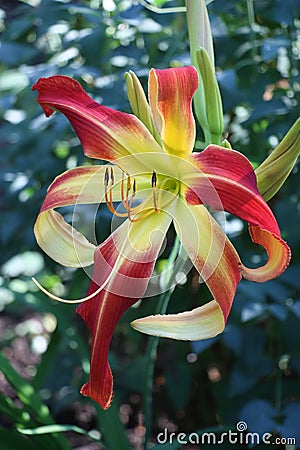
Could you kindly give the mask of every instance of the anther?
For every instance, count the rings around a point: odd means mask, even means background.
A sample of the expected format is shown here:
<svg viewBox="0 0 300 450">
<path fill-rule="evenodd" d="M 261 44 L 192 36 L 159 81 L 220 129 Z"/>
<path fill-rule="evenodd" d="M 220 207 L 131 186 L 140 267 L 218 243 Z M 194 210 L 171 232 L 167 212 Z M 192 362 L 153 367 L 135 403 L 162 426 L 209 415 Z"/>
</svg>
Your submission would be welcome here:
<svg viewBox="0 0 300 450">
<path fill-rule="evenodd" d="M 128 176 L 127 181 L 127 192 L 129 192 L 131 188 L 131 181 L 130 176 Z"/>
<path fill-rule="evenodd" d="M 104 183 L 107 188 L 109 181 L 109 175 L 108 168 L 106 168 L 104 179 Z"/>
<path fill-rule="evenodd" d="M 134 178 L 133 182 L 133 186 L 132 191 L 133 191 L 128 205 L 128 210 L 131 211 L 133 201 L 136 194 L 136 179 Z"/>
<path fill-rule="evenodd" d="M 105 193 L 105 198 L 106 204 L 110 212 L 118 217 L 127 217 L 132 222 L 137 222 L 147 217 L 152 214 L 150 207 L 148 211 L 141 211 L 141 205 L 131 208 L 137 191 L 137 182 L 134 177 L 133 183 L 131 177 L 127 174 L 122 173 L 121 188 L 121 197 L 122 203 L 126 213 L 120 213 L 114 208 L 113 201 L 113 192 L 112 192 L 115 180 L 113 168 L 111 166 L 110 170 L 106 168 L 104 177 Z M 157 177 L 155 171 L 153 171 L 152 180 L 151 180 L 153 191 L 153 196 L 154 208 L 157 213 L 160 213 L 157 207 L 156 190 Z M 127 175 L 127 185 L 125 189 L 125 175 Z M 132 217 L 133 213 L 136 217 Z"/>
<path fill-rule="evenodd" d="M 160 213 L 159 212 L 157 205 L 156 191 L 157 179 L 157 175 L 155 170 L 153 170 L 152 178 L 151 181 L 153 192 L 153 200 L 154 208 L 156 213 Z"/>
<path fill-rule="evenodd" d="M 110 173 L 111 177 L 111 182 L 113 186 L 114 184 L 114 174 L 113 167 L 111 167 Z"/>
<path fill-rule="evenodd" d="M 152 187 L 156 187 L 157 181 L 157 175 L 155 170 L 153 170 L 152 178 L 151 181 Z"/>
</svg>

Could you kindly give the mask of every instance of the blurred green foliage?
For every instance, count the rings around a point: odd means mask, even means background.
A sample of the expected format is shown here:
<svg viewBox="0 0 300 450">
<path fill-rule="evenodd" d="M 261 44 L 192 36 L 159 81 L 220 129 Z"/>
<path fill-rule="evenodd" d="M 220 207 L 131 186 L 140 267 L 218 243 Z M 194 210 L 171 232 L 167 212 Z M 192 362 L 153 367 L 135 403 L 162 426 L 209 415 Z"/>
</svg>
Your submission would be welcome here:
<svg viewBox="0 0 300 450">
<path fill-rule="evenodd" d="M 55 176 L 76 165 L 90 163 L 84 156 L 76 136 L 62 115 L 45 118 L 30 88 L 38 78 L 59 73 L 76 78 L 94 98 L 105 105 L 129 112 L 123 74 L 133 69 L 146 87 L 149 68 L 190 64 L 185 13 L 157 14 L 135 0 L 40 0 L 4 1 L 0 2 L 0 146 L 1 275 L 0 280 L 0 434 L 1 450 L 66 449 L 114 449 L 141 448 L 145 431 L 143 427 L 143 401 L 153 394 L 151 442 L 165 426 L 170 431 L 199 432 L 212 427 L 222 432 L 224 427 L 234 429 L 239 419 L 247 422 L 250 431 L 300 439 L 300 337 L 299 333 L 300 307 L 300 189 L 298 165 L 293 171 L 287 182 L 271 203 L 284 237 L 291 246 L 293 257 L 290 267 L 279 279 L 262 284 L 241 281 L 226 330 L 220 337 L 211 340 L 191 343 L 160 340 L 154 370 L 153 393 L 149 392 L 149 351 L 148 338 L 130 329 L 129 321 L 155 311 L 156 299 L 147 299 L 124 315 L 116 331 L 110 353 L 110 360 L 115 378 L 116 399 L 112 408 L 106 412 L 78 393 L 88 375 L 89 363 L 88 333 L 73 307 L 54 303 L 37 290 L 29 278 L 35 274 L 48 289 L 75 299 L 86 292 L 89 280 L 85 273 L 60 267 L 40 251 L 35 242 L 32 229 L 47 188 Z M 226 135 L 235 149 L 241 151 L 256 165 L 261 162 L 292 125 L 299 114 L 299 5 L 297 0 L 213 0 L 208 6 L 215 46 L 217 74 L 224 105 Z M 173 294 L 168 311 L 175 312 L 190 309 L 208 300 L 209 296 L 193 270 L 185 285 L 178 287 Z M 244 262 L 251 265 L 261 263 L 266 256 L 250 242 L 246 225 L 228 216 L 230 235 Z M 101 227 L 98 218 L 96 232 L 99 243 L 109 234 L 111 215 L 101 208 Z M 92 210 L 88 208 L 78 212 L 78 226 L 85 228 Z M 153 1 L 151 5 L 164 8 L 184 6 L 182 1 Z"/>
</svg>

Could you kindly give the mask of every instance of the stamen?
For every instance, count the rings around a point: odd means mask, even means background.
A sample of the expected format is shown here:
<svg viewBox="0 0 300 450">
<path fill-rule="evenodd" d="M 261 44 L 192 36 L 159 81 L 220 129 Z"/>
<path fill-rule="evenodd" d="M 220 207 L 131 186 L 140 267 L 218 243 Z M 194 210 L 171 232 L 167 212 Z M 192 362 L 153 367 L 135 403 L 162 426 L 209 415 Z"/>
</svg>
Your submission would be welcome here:
<svg viewBox="0 0 300 450">
<path fill-rule="evenodd" d="M 128 174 L 127 181 L 127 192 L 129 192 L 131 188 L 131 179 L 129 175 Z"/>
<path fill-rule="evenodd" d="M 153 170 L 153 172 L 151 181 L 152 185 L 152 189 L 154 187 L 156 187 L 157 181 L 157 175 L 155 170 Z"/>
<path fill-rule="evenodd" d="M 112 188 L 112 187 L 114 183 L 114 175 L 112 167 L 111 170 L 111 174 L 110 172 L 111 177 L 109 177 L 109 172 L 107 167 L 106 169 L 104 178 L 105 192 L 105 198 L 106 204 L 110 212 L 115 215 L 119 217 L 125 217 L 128 215 L 124 213 L 118 213 L 115 209 L 113 205 Z M 108 196 L 108 189 L 109 179 L 111 179 L 111 186 L 109 190 L 109 199 Z"/>
<path fill-rule="evenodd" d="M 113 167 L 111 167 L 110 176 L 111 174 L 111 184 L 114 185 L 114 174 Z"/>
<path fill-rule="evenodd" d="M 131 183 L 130 176 L 128 176 L 127 179 L 127 186 L 126 195 L 125 204 L 124 206 L 127 211 L 128 209 L 128 195 L 131 188 Z"/>
<path fill-rule="evenodd" d="M 122 176 L 121 191 L 121 195 L 122 203 L 125 209 L 126 209 L 124 194 L 124 182 L 125 184 L 124 172 L 122 172 Z"/>
<path fill-rule="evenodd" d="M 109 181 L 109 175 L 108 168 L 106 168 L 104 179 L 104 184 L 107 188 Z"/>
<path fill-rule="evenodd" d="M 134 177 L 133 188 L 133 193 L 135 196 L 136 192 L 136 183 L 137 185 L 136 180 Z"/>
<path fill-rule="evenodd" d="M 157 175 L 155 170 L 153 170 L 152 178 L 151 181 L 153 192 L 153 200 L 154 208 L 156 213 L 159 213 L 159 210 L 157 206 L 156 190 L 157 180 Z"/>
<path fill-rule="evenodd" d="M 114 208 L 113 201 L 113 195 L 112 188 L 114 185 L 115 181 L 113 168 L 111 166 L 110 170 L 106 168 L 104 179 L 105 191 L 105 198 L 106 204 L 110 212 L 118 217 L 127 217 L 132 222 L 137 222 L 147 217 L 152 214 L 153 210 L 150 206 L 146 212 L 142 208 L 142 204 L 132 208 L 133 202 L 136 195 L 137 189 L 137 182 L 135 178 L 133 180 L 133 184 L 130 175 L 126 172 L 122 172 L 121 189 L 121 200 L 126 213 L 120 213 Z M 156 189 L 157 179 L 156 171 L 153 171 L 151 182 L 153 190 L 153 198 L 154 208 L 157 214 L 160 212 L 157 203 L 157 193 Z M 126 193 L 125 191 L 125 175 L 127 175 L 127 180 Z M 135 218 L 131 218 L 132 214 L 134 214 Z M 131 189 L 132 191 L 131 196 L 130 193 Z"/>
</svg>

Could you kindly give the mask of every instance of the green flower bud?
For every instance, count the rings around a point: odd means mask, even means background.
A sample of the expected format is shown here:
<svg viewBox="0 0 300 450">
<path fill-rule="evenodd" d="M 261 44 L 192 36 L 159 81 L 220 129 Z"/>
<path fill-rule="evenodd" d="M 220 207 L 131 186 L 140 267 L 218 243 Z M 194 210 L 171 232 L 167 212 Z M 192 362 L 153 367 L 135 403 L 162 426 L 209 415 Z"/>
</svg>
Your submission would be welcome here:
<svg viewBox="0 0 300 450">
<path fill-rule="evenodd" d="M 203 130 L 205 138 L 206 144 L 211 143 L 220 144 L 221 136 L 223 129 L 223 119 L 220 115 L 216 116 L 217 110 L 222 111 L 218 87 L 216 87 L 216 81 L 212 74 L 214 75 L 214 54 L 213 43 L 208 13 L 205 0 L 186 0 L 187 21 L 190 45 L 191 62 L 198 70 L 200 81 L 199 86 L 194 96 L 194 108 L 197 119 Z M 206 93 L 207 86 L 204 85 L 205 79 L 202 78 L 207 77 L 214 80 L 209 94 Z M 199 59 L 205 58 L 205 66 L 202 70 L 199 66 Z M 199 55 L 199 49 L 203 49 L 207 52 L 205 56 Z M 207 101 L 208 96 L 213 103 L 212 107 Z M 214 121 L 217 117 L 217 122 Z"/>
<path fill-rule="evenodd" d="M 223 113 L 222 102 L 218 84 L 215 74 L 215 71 L 208 54 L 205 48 L 201 47 L 196 53 L 197 68 L 200 74 L 204 91 L 205 105 L 207 121 L 212 143 L 220 145 L 223 132 Z"/>
<path fill-rule="evenodd" d="M 257 184 L 260 192 L 266 201 L 270 200 L 279 190 L 292 170 L 297 160 L 300 153 L 300 117 L 291 128 L 280 143 L 256 170 Z"/>
<path fill-rule="evenodd" d="M 158 142 L 160 141 L 160 137 L 153 122 L 149 105 L 145 94 L 142 86 L 138 78 L 134 72 L 130 71 L 125 73 L 125 79 L 127 90 L 128 99 L 132 110 L 135 116 L 141 120 Z"/>
</svg>

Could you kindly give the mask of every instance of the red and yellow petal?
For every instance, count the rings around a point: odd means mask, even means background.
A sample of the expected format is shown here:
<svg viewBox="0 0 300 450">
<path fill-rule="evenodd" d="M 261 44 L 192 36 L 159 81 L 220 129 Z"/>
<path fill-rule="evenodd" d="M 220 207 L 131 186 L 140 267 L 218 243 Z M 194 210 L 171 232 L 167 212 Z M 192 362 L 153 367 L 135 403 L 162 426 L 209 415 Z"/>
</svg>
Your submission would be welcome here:
<svg viewBox="0 0 300 450">
<path fill-rule="evenodd" d="M 242 277 L 239 270 L 240 261 L 237 253 L 223 231 L 204 206 L 200 205 L 194 206 L 188 206 L 183 201 L 178 203 L 175 214 L 174 223 L 177 233 L 188 255 L 197 269 L 202 280 L 204 280 L 213 296 L 213 300 L 207 304 L 190 311 L 177 314 L 156 316 L 151 316 L 134 321 L 132 325 L 135 329 L 148 334 L 184 340 L 198 340 L 212 337 L 222 332 L 231 308 L 237 285 Z"/>
<path fill-rule="evenodd" d="M 90 293 L 94 292 L 103 281 L 107 281 L 105 288 L 94 298 L 80 305 L 77 310 L 89 328 L 92 334 L 92 346 L 90 362 L 91 364 L 89 381 L 82 388 L 81 393 L 91 397 L 105 409 L 110 406 L 113 395 L 113 379 L 108 360 L 109 347 L 114 329 L 121 315 L 145 293 L 155 262 L 171 220 L 168 214 L 162 212 L 157 215 L 154 211 L 153 214 L 139 222 L 132 223 L 128 221 L 124 222 L 105 242 L 98 247 L 95 253 L 95 262 L 93 278 L 90 289 Z"/>
<path fill-rule="evenodd" d="M 249 227 L 250 234 L 253 242 L 264 247 L 268 256 L 268 259 L 265 265 L 257 268 L 249 268 L 242 264 L 241 265 L 240 270 L 243 277 L 249 280 L 259 282 L 264 282 L 276 277 L 285 271 L 289 264 L 291 257 L 291 252 L 289 247 L 286 242 L 282 240 L 279 236 L 261 228 L 258 226 L 250 224 Z"/>
<path fill-rule="evenodd" d="M 192 152 L 195 139 L 195 122 L 193 117 L 191 104 L 193 96 L 198 86 L 198 75 L 195 67 L 190 67 L 175 68 L 160 70 L 151 69 L 149 76 L 149 97 L 150 105 L 155 125 L 161 134 L 162 144 L 166 152 L 179 157 L 185 158 Z"/>
<path fill-rule="evenodd" d="M 104 177 L 107 166 L 88 166 L 86 167 L 78 167 L 65 172 L 56 178 L 50 186 L 34 227 L 34 232 L 39 246 L 53 259 L 63 265 L 74 267 L 82 267 L 93 264 L 94 256 L 95 246 L 91 243 L 80 233 L 67 223 L 59 213 L 53 210 L 55 208 L 69 205 L 80 204 L 99 203 L 104 201 Z M 120 200 L 120 184 L 122 176 L 121 170 L 114 166 L 115 186 L 113 196 L 115 200 Z"/>
<path fill-rule="evenodd" d="M 268 254 L 268 261 L 264 266 L 254 269 L 248 269 L 241 264 L 241 272 L 244 277 L 256 281 L 267 281 L 280 275 L 288 266 L 290 259 L 290 250 L 287 244 L 281 239 L 278 224 L 271 210 L 258 191 L 254 171 L 249 161 L 239 152 L 212 145 L 201 153 L 193 155 L 190 159 L 198 169 L 184 180 L 187 185 L 186 198 L 189 204 L 206 204 L 215 209 L 219 209 L 220 204 L 227 211 L 250 223 L 250 233 L 254 242 L 263 246 Z"/>
<path fill-rule="evenodd" d="M 106 165 L 98 166 L 80 166 L 65 172 L 56 177 L 49 187 L 41 209 L 43 211 L 59 207 L 71 205 L 78 203 L 83 204 L 99 203 L 105 201 L 105 176 L 106 170 L 113 171 L 114 180 L 113 193 L 113 197 L 114 201 L 121 201 L 121 184 L 123 175 L 122 171 L 118 166 Z"/>
<path fill-rule="evenodd" d="M 94 254 L 96 247 L 84 237 L 84 236 L 65 221 L 61 214 L 53 210 L 48 210 L 39 214 L 34 227 L 34 233 L 38 244 L 43 251 L 54 260 L 63 265 L 69 267 L 85 267 L 93 264 Z"/>
<path fill-rule="evenodd" d="M 56 75 L 51 77 L 39 79 L 34 85 L 32 89 L 38 91 L 38 101 L 45 111 L 46 116 L 50 116 L 55 110 L 59 110 L 67 117 L 77 134 L 82 144 L 85 154 L 90 157 L 104 160 L 113 161 L 121 157 L 131 154 L 143 152 L 160 152 L 161 148 L 154 139 L 148 130 L 135 116 L 121 112 L 112 109 L 101 105 L 94 101 L 84 90 L 78 82 L 69 77 Z"/>
</svg>

